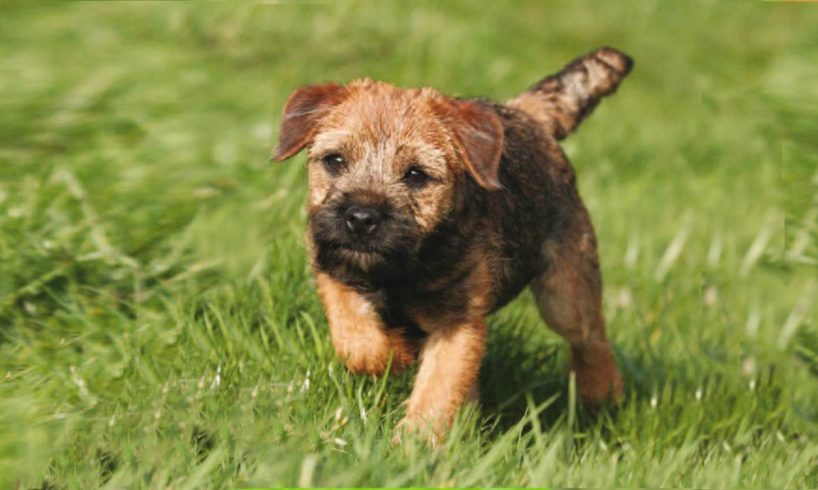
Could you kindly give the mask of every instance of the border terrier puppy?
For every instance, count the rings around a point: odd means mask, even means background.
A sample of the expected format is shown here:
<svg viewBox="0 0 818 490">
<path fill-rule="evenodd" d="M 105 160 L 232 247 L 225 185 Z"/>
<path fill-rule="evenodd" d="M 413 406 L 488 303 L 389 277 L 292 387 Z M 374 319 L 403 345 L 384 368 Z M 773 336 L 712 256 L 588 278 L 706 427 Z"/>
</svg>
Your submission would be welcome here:
<svg viewBox="0 0 818 490">
<path fill-rule="evenodd" d="M 381 375 L 389 368 L 395 373 L 419 359 L 420 365 L 401 428 L 428 430 L 433 439 L 443 435 L 456 412 L 466 399 L 476 397 L 478 370 L 485 350 L 486 316 L 506 304 L 529 285 L 545 322 L 569 342 L 572 354 L 571 365 L 582 401 L 592 407 L 619 399 L 623 384 L 606 335 L 601 309 L 601 278 L 592 223 L 577 191 L 575 173 L 558 143 L 575 129 L 605 95 L 612 94 L 633 66 L 629 56 L 610 48 L 602 48 L 577 59 L 508 102 L 448 97 L 430 88 L 404 89 L 366 78 L 343 85 L 331 83 L 301 87 L 289 97 L 282 116 L 279 143 L 272 159 L 283 160 L 308 147 L 308 241 L 317 285 L 337 353 L 351 372 Z"/>
</svg>

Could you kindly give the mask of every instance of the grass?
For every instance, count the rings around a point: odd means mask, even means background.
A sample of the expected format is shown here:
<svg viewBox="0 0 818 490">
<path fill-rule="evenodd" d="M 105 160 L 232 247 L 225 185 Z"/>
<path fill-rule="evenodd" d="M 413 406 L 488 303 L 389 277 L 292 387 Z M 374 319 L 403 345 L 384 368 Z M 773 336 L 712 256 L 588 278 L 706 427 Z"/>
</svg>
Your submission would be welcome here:
<svg viewBox="0 0 818 490">
<path fill-rule="evenodd" d="M 296 3 L 240 5 L 90 3 L 52 4 L 9 3 L 0 8 L 0 487 L 91 488 L 197 488 L 241 485 L 301 485 L 818 487 L 818 172 L 817 9 L 808 5 L 756 2 L 697 4 L 642 1 L 597 3 Z M 490 319 L 490 344 L 481 374 L 481 405 L 464 411 L 447 443 L 435 452 L 412 440 L 397 449 L 387 444 L 413 375 L 375 379 L 348 376 L 333 354 L 303 249 L 305 179 L 302 156 L 280 166 L 267 161 L 287 93 L 303 83 L 371 76 L 404 86 L 431 85 L 453 94 L 509 97 L 579 54 L 606 43 L 635 57 L 636 71 L 565 144 L 599 234 L 609 328 L 626 378 L 626 399 L 618 410 L 591 416 L 575 406 L 564 372 L 567 348 L 541 324 L 528 292 Z"/>
</svg>

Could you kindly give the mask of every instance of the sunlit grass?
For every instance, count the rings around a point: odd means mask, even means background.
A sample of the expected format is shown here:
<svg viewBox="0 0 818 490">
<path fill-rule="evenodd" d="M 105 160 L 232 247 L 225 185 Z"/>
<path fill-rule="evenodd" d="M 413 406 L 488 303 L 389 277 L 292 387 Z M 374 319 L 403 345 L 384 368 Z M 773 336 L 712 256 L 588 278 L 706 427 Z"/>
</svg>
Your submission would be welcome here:
<svg viewBox="0 0 818 490">
<path fill-rule="evenodd" d="M 662 2 L 551 4 L 547 3 L 342 3 L 254 5 L 124 4 L 9 5 L 0 9 L 0 486 L 200 488 L 241 484 L 308 485 L 818 487 L 818 273 L 818 110 L 816 10 L 804 4 L 729 3 L 709 8 Z M 291 90 L 304 83 L 372 76 L 404 86 L 431 85 L 454 94 L 508 98 L 579 54 L 609 43 L 637 59 L 632 77 L 565 143 L 599 236 L 609 326 L 626 380 L 626 400 L 617 411 L 591 415 L 571 403 L 564 343 L 543 326 L 527 293 L 490 319 L 490 346 L 481 373 L 481 405 L 464 411 L 445 446 L 433 452 L 415 440 L 393 448 L 388 441 L 411 385 L 412 373 L 384 379 L 349 376 L 334 358 L 303 250 L 305 181 L 302 156 L 280 165 L 268 161 L 282 104 Z"/>
</svg>

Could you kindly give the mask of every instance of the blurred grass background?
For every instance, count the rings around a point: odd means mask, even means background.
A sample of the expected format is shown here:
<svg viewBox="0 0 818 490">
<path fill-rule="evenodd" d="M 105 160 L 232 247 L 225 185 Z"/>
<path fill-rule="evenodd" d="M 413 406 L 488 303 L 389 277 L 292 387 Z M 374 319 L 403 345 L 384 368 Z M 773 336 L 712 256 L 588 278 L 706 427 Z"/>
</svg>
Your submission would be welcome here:
<svg viewBox="0 0 818 490">
<path fill-rule="evenodd" d="M 818 170 L 818 7 L 803 4 L 748 2 L 389 2 L 245 4 L 5 3 L 0 9 L 0 487 L 94 487 L 197 488 L 241 485 L 306 485 L 818 487 Z M 490 319 L 491 340 L 481 375 L 481 408 L 465 412 L 445 447 L 431 452 L 415 441 L 390 449 L 388 438 L 410 388 L 411 374 L 381 379 L 352 377 L 335 361 L 303 251 L 305 178 L 302 157 L 275 166 L 268 161 L 286 95 L 302 84 L 369 76 L 404 86 L 430 85 L 452 94 L 508 98 L 582 53 L 607 43 L 635 57 L 635 72 L 566 143 L 599 235 L 609 326 L 626 379 L 628 397 L 617 412 L 592 416 L 574 408 L 564 374 L 566 354 L 562 340 L 542 326 L 528 293 Z"/>
</svg>

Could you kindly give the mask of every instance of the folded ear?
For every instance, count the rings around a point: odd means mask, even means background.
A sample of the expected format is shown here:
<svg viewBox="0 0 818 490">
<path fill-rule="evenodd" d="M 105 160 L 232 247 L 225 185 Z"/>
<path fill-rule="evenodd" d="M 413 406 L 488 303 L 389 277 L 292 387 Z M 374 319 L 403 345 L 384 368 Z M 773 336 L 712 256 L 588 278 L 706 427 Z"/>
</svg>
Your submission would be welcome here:
<svg viewBox="0 0 818 490">
<path fill-rule="evenodd" d="M 304 86 L 296 90 L 287 100 L 281 121 L 278 148 L 273 152 L 272 159 L 278 161 L 287 159 L 302 149 L 311 138 L 318 123 L 329 111 L 333 107 L 341 102 L 347 93 L 345 87 L 334 83 Z"/>
<path fill-rule="evenodd" d="M 442 106 L 443 120 L 453 134 L 453 140 L 467 170 L 479 185 L 488 190 L 498 190 L 502 188 L 499 178 L 499 164 L 504 145 L 504 131 L 499 117 L 491 110 L 473 101 L 454 100 Z"/>
</svg>

